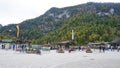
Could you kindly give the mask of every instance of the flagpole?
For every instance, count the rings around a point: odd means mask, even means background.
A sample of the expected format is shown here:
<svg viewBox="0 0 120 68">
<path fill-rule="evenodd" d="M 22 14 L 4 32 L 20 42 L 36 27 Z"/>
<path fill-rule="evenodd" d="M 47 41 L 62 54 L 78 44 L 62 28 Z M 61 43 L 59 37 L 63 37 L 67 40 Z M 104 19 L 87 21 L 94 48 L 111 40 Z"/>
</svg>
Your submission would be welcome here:
<svg viewBox="0 0 120 68">
<path fill-rule="evenodd" d="M 19 34 L 20 30 L 19 25 L 16 25 L 17 32 L 16 33 L 16 51 L 18 46 L 17 42 L 19 42 Z"/>
</svg>

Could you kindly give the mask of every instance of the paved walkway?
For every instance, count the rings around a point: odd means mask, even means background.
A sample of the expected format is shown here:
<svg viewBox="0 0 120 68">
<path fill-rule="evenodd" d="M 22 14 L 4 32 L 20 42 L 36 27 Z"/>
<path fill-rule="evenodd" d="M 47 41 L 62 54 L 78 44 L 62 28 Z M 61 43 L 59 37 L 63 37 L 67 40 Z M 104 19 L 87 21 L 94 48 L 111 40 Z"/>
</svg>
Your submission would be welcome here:
<svg viewBox="0 0 120 68">
<path fill-rule="evenodd" d="M 78 51 L 72 52 L 70 53 L 66 52 L 62 54 L 60 53 L 56 53 L 56 51 L 44 52 L 42 52 L 42 55 L 32 54 L 30 54 L 22 53 L 10 50 L 0 50 L 0 68 L 120 68 L 120 52 L 114 51 L 116 52 L 107 51 L 104 53 L 99 53 L 99 51 L 96 51 L 92 53 L 86 53 L 83 51 Z"/>
</svg>

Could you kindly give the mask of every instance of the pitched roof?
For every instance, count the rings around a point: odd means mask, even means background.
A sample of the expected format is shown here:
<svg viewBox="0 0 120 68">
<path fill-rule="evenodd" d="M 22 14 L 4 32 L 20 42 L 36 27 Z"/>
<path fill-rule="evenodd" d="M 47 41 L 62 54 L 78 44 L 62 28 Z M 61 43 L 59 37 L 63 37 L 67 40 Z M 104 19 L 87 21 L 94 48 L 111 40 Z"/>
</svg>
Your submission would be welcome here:
<svg viewBox="0 0 120 68">
<path fill-rule="evenodd" d="M 4 43 L 10 43 L 14 40 L 8 39 L 6 39 L 1 41 Z"/>
<path fill-rule="evenodd" d="M 112 41 L 111 42 L 111 43 L 120 44 L 120 38 L 117 39 Z"/>
<path fill-rule="evenodd" d="M 61 45 L 68 44 L 73 44 L 74 42 L 75 41 L 67 40 L 69 41 L 64 41 L 57 43 Z"/>
</svg>

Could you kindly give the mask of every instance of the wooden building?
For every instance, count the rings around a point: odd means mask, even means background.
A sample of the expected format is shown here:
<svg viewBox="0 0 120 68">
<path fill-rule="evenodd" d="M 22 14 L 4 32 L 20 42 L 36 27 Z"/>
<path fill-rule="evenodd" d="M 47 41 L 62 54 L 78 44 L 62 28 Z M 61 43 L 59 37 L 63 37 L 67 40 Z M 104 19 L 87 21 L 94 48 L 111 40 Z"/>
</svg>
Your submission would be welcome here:
<svg viewBox="0 0 120 68">
<path fill-rule="evenodd" d="M 120 44 L 120 38 L 117 39 L 112 41 L 111 42 L 112 45 L 116 45 L 119 46 Z"/>
<path fill-rule="evenodd" d="M 73 40 L 69 40 L 67 41 L 63 41 L 58 43 L 58 45 L 66 47 L 64 48 L 67 49 L 71 46 L 69 45 L 74 45 L 74 41 Z"/>
</svg>

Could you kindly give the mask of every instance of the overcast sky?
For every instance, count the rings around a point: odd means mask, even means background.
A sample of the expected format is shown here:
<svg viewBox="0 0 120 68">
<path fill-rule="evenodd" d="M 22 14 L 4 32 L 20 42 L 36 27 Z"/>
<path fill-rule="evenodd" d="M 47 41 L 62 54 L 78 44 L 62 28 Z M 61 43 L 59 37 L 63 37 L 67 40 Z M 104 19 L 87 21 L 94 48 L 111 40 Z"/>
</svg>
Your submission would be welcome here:
<svg viewBox="0 0 120 68">
<path fill-rule="evenodd" d="M 93 2 L 120 2 L 120 0 L 0 0 L 0 24 L 4 25 L 19 23 L 27 19 L 29 19 L 37 17 L 43 14 L 52 7 L 58 7 L 58 8 L 70 6 L 77 5 L 82 3 Z"/>
</svg>

